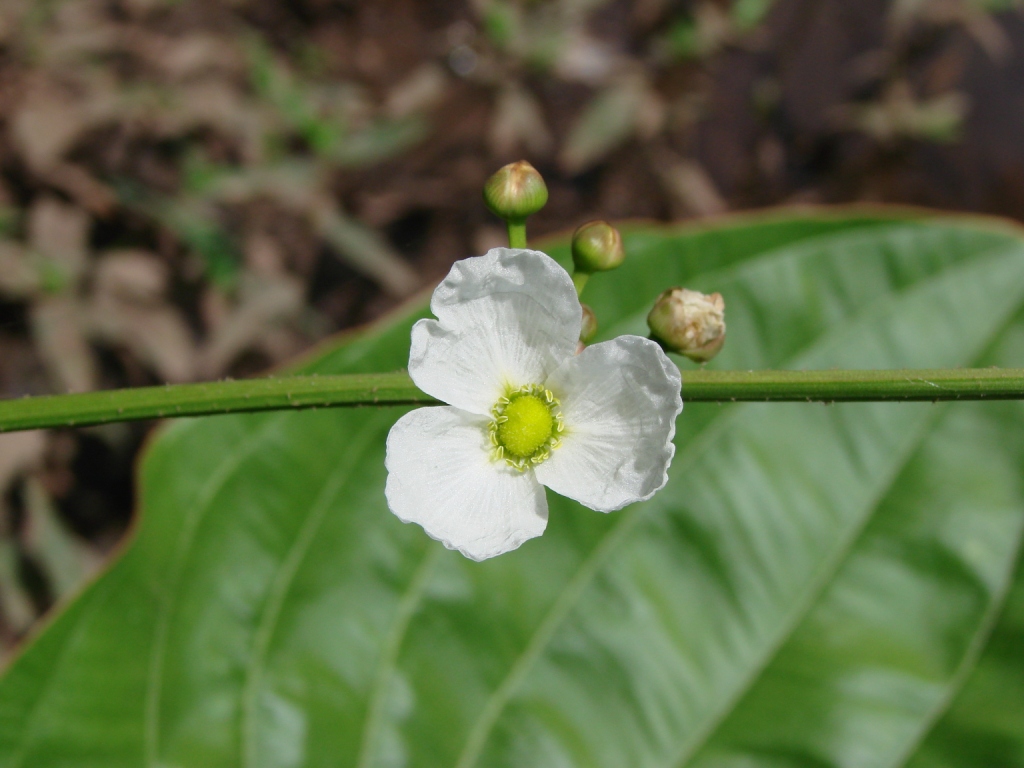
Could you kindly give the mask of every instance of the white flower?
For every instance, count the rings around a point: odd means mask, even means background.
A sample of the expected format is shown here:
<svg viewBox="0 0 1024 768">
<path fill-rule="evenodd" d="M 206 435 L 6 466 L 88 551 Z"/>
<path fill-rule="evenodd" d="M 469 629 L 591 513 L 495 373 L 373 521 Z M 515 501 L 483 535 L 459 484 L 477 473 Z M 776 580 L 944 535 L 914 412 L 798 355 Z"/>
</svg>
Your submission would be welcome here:
<svg viewBox="0 0 1024 768">
<path fill-rule="evenodd" d="M 680 372 L 654 341 L 629 335 L 588 347 L 576 355 L 582 312 L 571 278 L 553 259 L 537 251 L 501 248 L 456 263 L 432 296 L 431 308 L 438 320 L 420 320 L 413 326 L 409 370 L 417 387 L 451 406 L 425 407 L 406 414 L 392 427 L 387 442 L 387 500 L 392 511 L 403 521 L 419 523 L 430 536 L 478 561 L 509 551 L 543 532 L 548 518 L 544 486 L 605 513 L 648 498 L 664 486 L 674 449 L 675 420 L 682 408 Z"/>
</svg>

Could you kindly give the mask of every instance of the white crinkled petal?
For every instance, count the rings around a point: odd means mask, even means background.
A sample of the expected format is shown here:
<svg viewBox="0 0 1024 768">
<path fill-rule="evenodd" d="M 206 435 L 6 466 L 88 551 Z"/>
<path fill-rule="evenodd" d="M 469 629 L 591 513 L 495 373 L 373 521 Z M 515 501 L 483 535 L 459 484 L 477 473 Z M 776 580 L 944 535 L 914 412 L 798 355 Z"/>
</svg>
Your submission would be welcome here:
<svg viewBox="0 0 1024 768">
<path fill-rule="evenodd" d="M 623 336 L 588 347 L 579 355 L 567 361 L 547 380 L 547 385 L 561 401 L 566 433 L 561 444 L 535 471 L 539 481 L 561 495 L 568 496 L 593 509 L 606 513 L 649 498 L 666 484 L 668 467 L 674 454 L 675 420 L 682 408 L 680 372 L 655 342 L 636 336 Z"/>
<path fill-rule="evenodd" d="M 539 251 L 497 248 L 480 257 L 468 258 L 455 263 L 447 277 L 434 292 L 430 307 L 438 319 L 418 321 L 412 331 L 409 374 L 421 390 L 447 403 L 477 414 L 487 414 L 506 388 L 543 382 L 565 359 L 575 353 L 583 314 L 570 276 L 554 260 Z"/>
<path fill-rule="evenodd" d="M 547 504 L 544 490 L 530 471 L 520 472 L 490 458 L 486 419 L 451 407 L 438 406 L 417 409 L 405 415 L 392 427 L 387 440 L 386 466 L 388 473 L 385 492 L 390 510 L 403 521 L 419 524 L 433 538 L 475 560 L 483 560 L 517 548 L 524 542 L 543 533 L 547 522 Z"/>
</svg>

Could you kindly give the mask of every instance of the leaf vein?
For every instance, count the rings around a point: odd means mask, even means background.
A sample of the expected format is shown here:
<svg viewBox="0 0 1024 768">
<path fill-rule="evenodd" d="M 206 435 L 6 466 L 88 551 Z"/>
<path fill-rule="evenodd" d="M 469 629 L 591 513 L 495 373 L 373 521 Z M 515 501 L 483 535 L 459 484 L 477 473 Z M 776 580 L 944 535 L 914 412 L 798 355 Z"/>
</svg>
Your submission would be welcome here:
<svg viewBox="0 0 1024 768">
<path fill-rule="evenodd" d="M 377 738 L 385 716 L 389 678 L 397 666 L 398 656 L 411 620 L 420 604 L 434 568 L 444 550 L 431 541 L 424 556 L 414 572 L 408 587 L 397 605 L 394 617 L 384 642 L 368 699 L 367 714 L 362 733 L 357 764 L 358 768 L 369 768 L 374 756 L 374 743 Z"/>
<path fill-rule="evenodd" d="M 242 689 L 240 712 L 241 751 L 242 765 L 251 766 L 256 764 L 256 704 L 266 667 L 267 657 L 287 595 L 312 543 L 335 499 L 351 477 L 356 458 L 378 434 L 377 430 L 366 427 L 359 431 L 360 439 L 349 444 L 349 450 L 340 458 L 335 470 L 329 475 L 279 568 L 271 586 L 254 635 L 253 648 Z"/>
<path fill-rule="evenodd" d="M 144 764 L 156 768 L 159 748 L 159 722 L 163 681 L 163 668 L 166 658 L 170 618 L 176 604 L 177 592 L 188 553 L 212 499 L 239 468 L 243 461 L 258 450 L 280 425 L 288 413 L 282 412 L 269 419 L 237 453 L 229 454 L 214 471 L 198 495 L 196 503 L 189 508 L 175 552 L 169 573 L 168 586 L 159 604 L 157 624 L 154 630 L 154 640 L 147 677 L 144 722 Z"/>
</svg>

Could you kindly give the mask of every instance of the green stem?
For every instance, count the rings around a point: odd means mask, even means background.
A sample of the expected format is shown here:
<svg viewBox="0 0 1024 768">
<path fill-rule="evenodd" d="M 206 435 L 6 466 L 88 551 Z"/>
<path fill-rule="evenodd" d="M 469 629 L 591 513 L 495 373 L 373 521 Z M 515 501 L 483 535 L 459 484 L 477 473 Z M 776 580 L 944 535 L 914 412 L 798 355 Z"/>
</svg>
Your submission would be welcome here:
<svg viewBox="0 0 1024 768">
<path fill-rule="evenodd" d="M 523 249 L 527 248 L 526 224 L 524 219 L 518 220 L 507 220 L 507 224 L 509 244 L 509 248 L 519 248 Z"/>
<path fill-rule="evenodd" d="M 1024 369 L 961 369 L 936 370 L 885 370 L 735 371 L 696 370 L 683 372 L 683 401 L 723 402 L 736 401 L 789 402 L 888 402 L 1002 399 L 1024 399 Z"/>
<path fill-rule="evenodd" d="M 405 372 L 381 374 L 299 376 L 152 387 L 75 394 L 29 397 L 0 401 L 0 432 L 52 427 L 73 427 L 123 421 L 275 410 L 368 405 L 419 405 L 439 402 L 420 391 Z M 683 372 L 683 397 L 686 402 L 764 401 L 769 402 L 941 401 L 950 400 L 1024 399 L 1024 369 L 985 369 L 917 370 L 731 371 L 696 370 Z"/>
<path fill-rule="evenodd" d="M 578 297 L 581 297 L 586 284 L 589 278 L 589 273 L 586 273 L 575 270 L 572 275 L 572 280 L 576 290 Z"/>
<path fill-rule="evenodd" d="M 74 394 L 28 397 L 0 401 L 0 432 L 48 427 L 69 427 L 168 417 L 193 416 L 257 411 L 367 405 L 411 405 L 437 402 L 417 389 L 405 372 L 383 374 L 357 375 L 300 376 L 135 388 Z"/>
</svg>

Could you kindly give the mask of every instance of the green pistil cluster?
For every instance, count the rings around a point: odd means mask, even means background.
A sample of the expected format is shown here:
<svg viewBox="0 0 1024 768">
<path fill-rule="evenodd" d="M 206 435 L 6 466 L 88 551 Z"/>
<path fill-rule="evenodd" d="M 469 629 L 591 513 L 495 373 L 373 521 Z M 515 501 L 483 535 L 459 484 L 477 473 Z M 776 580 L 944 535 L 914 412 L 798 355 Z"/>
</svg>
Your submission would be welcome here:
<svg viewBox="0 0 1024 768">
<path fill-rule="evenodd" d="M 489 429 L 489 437 L 493 447 L 492 456 L 495 460 L 503 460 L 509 465 L 521 471 L 541 463 L 549 457 L 552 450 L 560 444 L 564 427 L 558 401 L 551 391 L 540 385 L 528 385 L 512 391 L 500 399 L 491 410 L 492 419 Z"/>
</svg>

